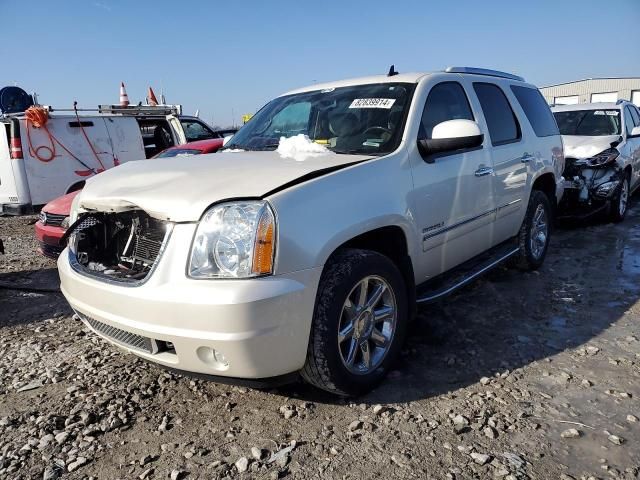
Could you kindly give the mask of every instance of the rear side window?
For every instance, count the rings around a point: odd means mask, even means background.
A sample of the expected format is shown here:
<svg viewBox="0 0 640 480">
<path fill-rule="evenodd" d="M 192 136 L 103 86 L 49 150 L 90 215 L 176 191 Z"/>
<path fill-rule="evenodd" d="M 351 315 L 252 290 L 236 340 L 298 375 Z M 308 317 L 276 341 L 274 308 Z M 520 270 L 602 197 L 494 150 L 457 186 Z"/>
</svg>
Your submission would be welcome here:
<svg viewBox="0 0 640 480">
<path fill-rule="evenodd" d="M 503 91 L 497 85 L 488 83 L 474 83 L 474 89 L 481 105 L 486 121 L 492 143 L 495 146 L 510 143 L 517 141 L 521 138 L 521 132 L 520 127 L 513 111 Z"/>
<path fill-rule="evenodd" d="M 634 107 L 629 107 L 635 124 L 635 126 L 640 126 L 640 114 L 638 113 L 638 109 Z"/>
<path fill-rule="evenodd" d="M 420 138 L 431 139 L 433 128 L 444 121 L 460 119 L 474 120 L 472 112 L 465 92 L 462 86 L 456 82 L 444 82 L 436 85 L 432 88 L 427 98 L 423 112 L 420 128 Z"/>
<path fill-rule="evenodd" d="M 540 92 L 536 89 L 520 86 L 512 85 L 511 89 L 533 128 L 536 136 L 541 137 L 559 135 L 559 131 L 552 113 Z"/>
<path fill-rule="evenodd" d="M 630 108 L 627 105 L 624 110 L 625 120 L 625 124 L 627 135 L 631 135 L 631 133 L 634 127 L 634 122 L 632 117 Z"/>
</svg>

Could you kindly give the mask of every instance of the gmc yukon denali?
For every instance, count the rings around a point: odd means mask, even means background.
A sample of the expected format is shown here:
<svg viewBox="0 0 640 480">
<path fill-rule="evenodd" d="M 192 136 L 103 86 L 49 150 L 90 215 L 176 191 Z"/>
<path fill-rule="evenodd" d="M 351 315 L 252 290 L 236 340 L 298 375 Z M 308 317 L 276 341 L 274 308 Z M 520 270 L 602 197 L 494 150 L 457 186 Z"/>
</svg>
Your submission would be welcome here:
<svg viewBox="0 0 640 480">
<path fill-rule="evenodd" d="M 124 164 L 87 181 L 86 187 L 73 201 L 67 247 L 58 260 L 62 291 L 77 314 L 93 332 L 130 352 L 168 368 L 217 380 L 259 386 L 283 383 L 299 376 L 319 388 L 341 395 L 361 395 L 382 380 L 398 356 L 417 305 L 436 301 L 504 261 L 524 270 L 540 268 L 547 251 L 554 209 L 562 196 L 564 159 L 561 138 L 553 116 L 538 90 L 516 75 L 469 67 L 451 67 L 443 72 L 399 74 L 392 69 L 389 74 L 311 86 L 287 93 L 268 103 L 227 143 L 222 153 Z"/>
</svg>

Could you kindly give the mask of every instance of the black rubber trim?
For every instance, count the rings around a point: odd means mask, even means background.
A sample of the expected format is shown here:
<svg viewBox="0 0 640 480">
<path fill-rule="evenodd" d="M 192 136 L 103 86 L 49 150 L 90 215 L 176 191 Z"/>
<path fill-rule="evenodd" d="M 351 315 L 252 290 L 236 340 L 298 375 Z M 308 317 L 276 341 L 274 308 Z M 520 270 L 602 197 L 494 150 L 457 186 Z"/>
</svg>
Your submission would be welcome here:
<svg viewBox="0 0 640 480">
<path fill-rule="evenodd" d="M 27 204 L 4 204 L 0 205 L 0 213 L 8 215 L 23 215 L 34 214 L 34 209 L 31 203 Z"/>
<path fill-rule="evenodd" d="M 299 372 L 297 371 L 282 375 L 273 377 L 253 379 L 230 377 L 186 371 L 178 369 L 148 360 L 143 357 L 140 357 L 165 369 L 181 376 L 204 380 L 222 384 L 249 387 L 247 388 L 263 389 L 272 388 L 289 384 L 296 382 L 300 377 Z"/>
</svg>

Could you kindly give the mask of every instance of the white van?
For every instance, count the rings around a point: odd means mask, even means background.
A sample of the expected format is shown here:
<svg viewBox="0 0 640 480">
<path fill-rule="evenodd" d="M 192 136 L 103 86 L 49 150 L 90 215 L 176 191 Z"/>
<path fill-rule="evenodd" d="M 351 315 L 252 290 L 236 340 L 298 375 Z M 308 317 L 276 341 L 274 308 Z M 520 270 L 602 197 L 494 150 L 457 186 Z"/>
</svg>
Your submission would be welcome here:
<svg viewBox="0 0 640 480">
<path fill-rule="evenodd" d="M 35 206 L 43 205 L 60 196 L 82 188 L 86 179 L 102 171 L 132 160 L 150 158 L 166 148 L 202 138 L 219 138 L 219 134 L 197 117 L 182 116 L 180 105 L 169 106 L 137 106 L 133 107 L 101 106 L 94 110 L 83 110 L 79 117 L 71 110 L 62 110 L 45 107 L 49 115 L 46 125 L 51 137 L 44 128 L 37 128 L 28 122 L 25 113 L 13 113 L 0 116 L 0 214 L 18 215 L 32 213 Z"/>
</svg>

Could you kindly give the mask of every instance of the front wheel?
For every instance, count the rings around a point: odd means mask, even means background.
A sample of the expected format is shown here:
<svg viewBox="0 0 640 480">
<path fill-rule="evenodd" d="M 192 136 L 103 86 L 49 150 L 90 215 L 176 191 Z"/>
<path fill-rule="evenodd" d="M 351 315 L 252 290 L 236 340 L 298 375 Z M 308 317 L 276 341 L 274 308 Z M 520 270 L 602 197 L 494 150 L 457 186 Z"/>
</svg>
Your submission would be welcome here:
<svg viewBox="0 0 640 480">
<path fill-rule="evenodd" d="M 408 312 L 406 287 L 401 273 L 392 261 L 383 255 L 367 250 L 345 249 L 332 257 L 325 268 L 319 286 L 310 337 L 306 362 L 301 374 L 308 383 L 332 393 L 348 396 L 362 394 L 372 389 L 384 378 L 401 350 L 407 324 Z"/>
<path fill-rule="evenodd" d="M 626 215 L 629 197 L 630 188 L 629 187 L 629 176 L 626 174 L 611 202 L 609 216 L 612 221 L 618 223 L 623 221 Z"/>
<path fill-rule="evenodd" d="M 551 209 L 548 197 L 542 191 L 536 190 L 532 190 L 525 217 L 518 235 L 518 243 L 520 248 L 515 261 L 516 266 L 521 269 L 528 271 L 537 269 L 543 264 L 547 251 L 550 239 L 551 221 Z"/>
</svg>

